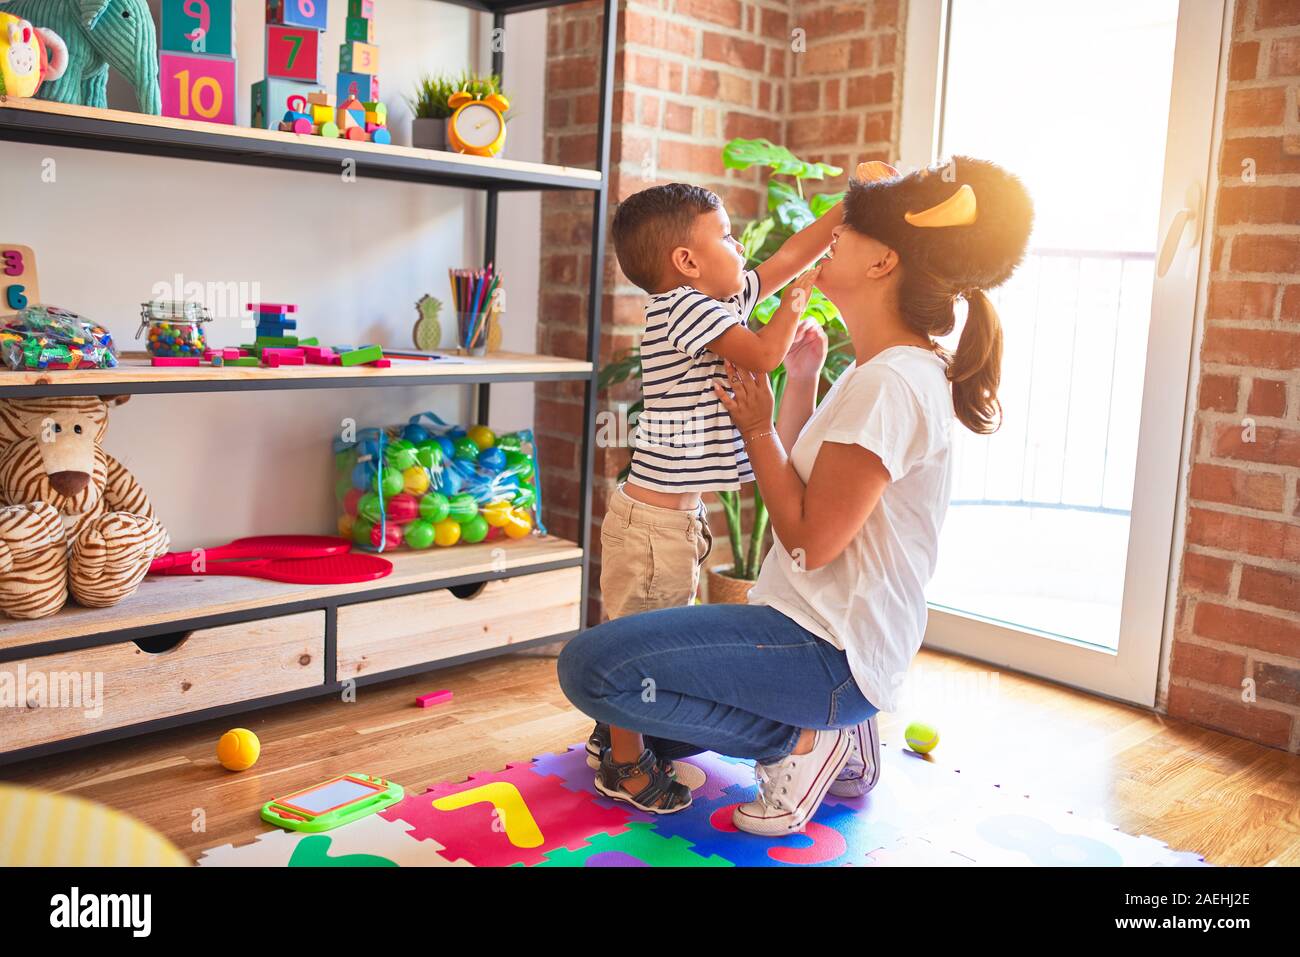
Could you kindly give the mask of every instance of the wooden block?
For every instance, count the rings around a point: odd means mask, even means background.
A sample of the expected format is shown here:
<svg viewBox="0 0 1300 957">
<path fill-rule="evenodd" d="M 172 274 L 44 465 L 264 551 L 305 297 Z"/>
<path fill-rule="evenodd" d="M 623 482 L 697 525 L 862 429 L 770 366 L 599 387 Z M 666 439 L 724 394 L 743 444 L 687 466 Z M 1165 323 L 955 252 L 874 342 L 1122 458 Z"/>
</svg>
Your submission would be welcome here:
<svg viewBox="0 0 1300 957">
<path fill-rule="evenodd" d="M 282 358 L 301 358 L 305 357 L 305 350 L 300 348 L 286 347 L 267 347 L 262 350 L 262 356 L 265 358 L 270 355 Z"/>
<path fill-rule="evenodd" d="M 247 311 L 265 314 L 273 314 L 296 313 L 298 307 L 294 304 L 274 303 L 259 303 L 249 303 L 244 307 Z M 322 97 L 327 94 L 321 93 Z"/>
<path fill-rule="evenodd" d="M 160 28 L 158 42 L 159 50 L 222 57 L 235 57 L 233 0 L 161 0 Z"/>
<path fill-rule="evenodd" d="M 347 129 L 344 137 L 350 141 L 367 142 L 369 138 L 364 129 L 356 126 L 352 126 Z"/>
<path fill-rule="evenodd" d="M 380 68 L 378 47 L 371 44 L 354 41 L 349 41 L 340 45 L 339 72 L 353 72 L 373 75 L 378 73 Z"/>
<path fill-rule="evenodd" d="M 426 708 L 452 700 L 454 694 L 449 690 L 442 690 L 416 697 L 416 704 L 422 708 Z"/>
<path fill-rule="evenodd" d="M 386 145 L 391 144 L 391 135 L 387 127 L 381 127 L 374 130 L 370 135 L 373 143 Z"/>
<path fill-rule="evenodd" d="M 261 360 L 254 356 L 242 356 L 235 359 L 229 359 L 225 360 L 227 365 L 242 367 L 256 367 L 261 365 Z"/>
<path fill-rule="evenodd" d="M 14 314 L 29 305 L 41 303 L 34 252 L 30 247 L 9 243 L 0 243 L 0 318 Z"/>
<path fill-rule="evenodd" d="M 340 71 L 337 76 L 336 85 L 336 93 L 340 103 L 350 97 L 354 97 L 362 101 L 377 101 L 379 93 L 378 75 L 356 72 Z"/>
<path fill-rule="evenodd" d="M 347 11 L 348 18 L 359 18 L 373 19 L 373 0 L 348 0 Z"/>
<path fill-rule="evenodd" d="M 200 357 L 171 357 L 153 356 L 150 365 L 160 367 L 181 366 L 185 367 L 198 366 L 202 363 Z"/>
<path fill-rule="evenodd" d="M 235 102 L 236 76 L 234 60 L 165 52 L 160 55 L 159 79 L 161 88 L 162 115 L 176 118 L 233 124 L 235 120 Z"/>
<path fill-rule="evenodd" d="M 385 358 L 366 364 L 374 368 L 388 368 L 392 366 L 391 360 Z"/>
<path fill-rule="evenodd" d="M 266 0 L 266 23 L 271 24 L 312 28 L 325 31 L 327 24 L 328 0 Z"/>
<path fill-rule="evenodd" d="M 300 345 L 299 340 L 294 336 L 264 336 L 258 335 L 255 340 L 255 343 L 253 347 L 259 350 L 267 348 L 273 348 L 296 347 Z"/>
<path fill-rule="evenodd" d="M 349 16 L 345 22 L 345 39 L 359 41 L 369 44 L 373 44 L 375 40 L 373 19 L 365 17 L 357 17 Z"/>
<path fill-rule="evenodd" d="M 314 84 L 318 82 L 320 71 L 319 31 L 312 28 L 268 25 L 266 29 L 266 77 L 291 79 Z"/>
<path fill-rule="evenodd" d="M 263 363 L 269 367 L 274 368 L 278 368 L 282 366 L 298 366 L 305 365 L 305 357 L 301 356 L 295 356 L 264 352 L 262 359 Z"/>
<path fill-rule="evenodd" d="M 310 346 L 314 347 L 319 346 L 319 342 L 316 337 L 300 338 L 297 346 L 304 347 Z"/>
<path fill-rule="evenodd" d="M 311 104 L 311 112 L 313 123 L 323 126 L 327 123 L 333 123 L 335 119 L 335 111 L 333 107 L 316 104 Z"/>
<path fill-rule="evenodd" d="M 329 95 L 323 91 L 315 91 L 307 97 L 309 105 L 320 105 L 331 106 L 331 100 Z"/>
<path fill-rule="evenodd" d="M 286 121 L 291 102 L 305 111 L 307 107 L 306 98 L 313 94 L 328 96 L 319 88 L 303 82 L 278 78 L 266 78 L 251 85 L 251 126 L 264 129 L 277 129 L 281 123 Z M 306 131 L 294 130 L 294 132 L 311 132 L 309 121 Z"/>
<path fill-rule="evenodd" d="M 348 367 L 375 362 L 382 359 L 382 348 L 376 345 L 341 353 L 339 357 L 341 365 Z"/>
</svg>

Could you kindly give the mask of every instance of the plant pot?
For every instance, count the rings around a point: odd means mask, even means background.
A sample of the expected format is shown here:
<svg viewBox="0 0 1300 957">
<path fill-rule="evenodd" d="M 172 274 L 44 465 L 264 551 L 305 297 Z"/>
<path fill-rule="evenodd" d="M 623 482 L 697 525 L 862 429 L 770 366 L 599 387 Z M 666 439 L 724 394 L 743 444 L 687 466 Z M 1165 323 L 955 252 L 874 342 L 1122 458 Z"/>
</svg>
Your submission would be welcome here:
<svg viewBox="0 0 1300 957">
<path fill-rule="evenodd" d="M 755 583 L 753 580 L 734 578 L 728 574 L 733 566 L 721 565 L 707 569 L 707 594 L 709 603 L 747 604 L 749 593 Z"/>
<path fill-rule="evenodd" d="M 414 118 L 412 122 L 411 142 L 413 147 L 425 148 L 444 151 L 448 151 L 447 132 L 448 119 L 444 118 L 431 119 L 427 118 Z"/>
</svg>

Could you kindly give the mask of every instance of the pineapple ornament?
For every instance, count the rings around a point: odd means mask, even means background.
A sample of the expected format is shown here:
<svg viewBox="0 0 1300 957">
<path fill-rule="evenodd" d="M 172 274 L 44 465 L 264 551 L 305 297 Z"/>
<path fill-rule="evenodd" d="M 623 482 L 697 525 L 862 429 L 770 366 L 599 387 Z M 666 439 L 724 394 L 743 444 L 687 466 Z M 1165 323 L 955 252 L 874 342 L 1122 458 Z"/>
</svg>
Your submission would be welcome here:
<svg viewBox="0 0 1300 957">
<path fill-rule="evenodd" d="M 443 303 L 426 293 L 415 305 L 419 316 L 413 330 L 413 339 L 416 349 L 423 351 L 435 351 L 440 347 L 442 335 L 439 314 Z"/>
</svg>

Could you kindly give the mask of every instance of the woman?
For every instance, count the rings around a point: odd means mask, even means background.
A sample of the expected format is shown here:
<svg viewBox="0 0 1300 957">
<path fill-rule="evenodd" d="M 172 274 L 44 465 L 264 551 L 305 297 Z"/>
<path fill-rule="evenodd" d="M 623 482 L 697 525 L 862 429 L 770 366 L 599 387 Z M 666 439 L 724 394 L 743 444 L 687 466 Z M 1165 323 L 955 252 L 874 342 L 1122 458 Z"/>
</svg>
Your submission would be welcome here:
<svg viewBox="0 0 1300 957">
<path fill-rule="evenodd" d="M 874 714 L 895 707 L 897 691 L 922 640 L 926 619 L 924 588 L 933 572 L 951 482 L 950 431 L 952 417 L 979 434 L 994 431 L 1000 418 L 1001 324 L 984 291 L 1006 281 L 1023 255 L 1032 219 L 1031 201 L 1017 179 L 991 163 L 957 156 L 947 167 L 852 184 L 828 257 L 811 278 L 840 310 L 856 359 L 817 405 L 817 385 L 828 344 L 817 325 L 804 322 L 785 363 L 787 380 L 779 417 L 772 422 L 773 400 L 767 376 L 728 366 L 730 392 L 715 385 L 745 443 L 775 536 L 747 605 L 707 605 L 655 611 L 601 624 L 570 642 L 558 661 L 561 686 L 574 705 L 596 720 L 637 730 L 649 739 L 639 754 L 605 750 L 597 776 L 597 788 L 612 797 L 624 792 L 666 814 L 690 805 L 689 792 L 672 778 L 667 760 L 703 750 L 756 759 L 758 798 L 734 810 L 735 827 L 753 834 L 780 835 L 801 831 L 831 787 L 843 794 L 866 793 L 879 770 Z M 967 319 L 955 354 L 947 355 L 934 340 L 954 329 L 956 298 L 968 301 Z"/>
</svg>

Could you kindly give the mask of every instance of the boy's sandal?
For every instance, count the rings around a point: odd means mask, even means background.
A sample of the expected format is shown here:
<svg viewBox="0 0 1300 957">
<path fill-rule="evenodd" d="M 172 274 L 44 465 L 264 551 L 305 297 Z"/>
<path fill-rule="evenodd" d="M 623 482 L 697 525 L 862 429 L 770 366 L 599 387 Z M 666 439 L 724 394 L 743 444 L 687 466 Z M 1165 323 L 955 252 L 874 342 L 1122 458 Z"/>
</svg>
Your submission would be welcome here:
<svg viewBox="0 0 1300 957">
<path fill-rule="evenodd" d="M 613 761 L 612 749 L 607 749 L 602 756 L 601 766 L 595 778 L 595 788 L 606 797 L 629 804 L 645 812 L 659 815 L 674 813 L 685 809 L 691 805 L 691 792 L 686 786 L 674 780 L 665 765 L 671 766 L 671 762 L 660 762 L 650 749 L 645 749 L 636 762 L 620 763 Z M 645 774 L 649 782 L 634 795 L 620 788 L 623 780 Z"/>
</svg>

